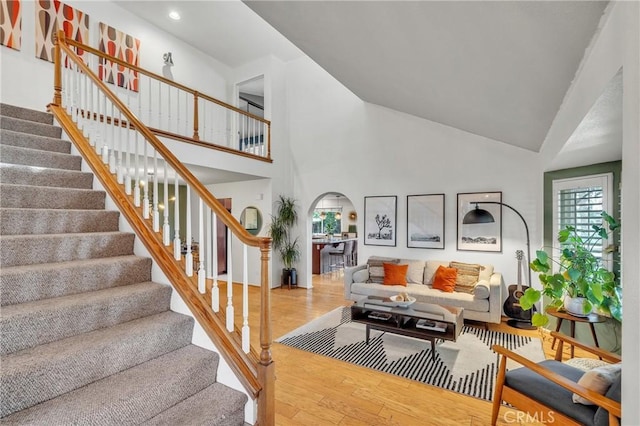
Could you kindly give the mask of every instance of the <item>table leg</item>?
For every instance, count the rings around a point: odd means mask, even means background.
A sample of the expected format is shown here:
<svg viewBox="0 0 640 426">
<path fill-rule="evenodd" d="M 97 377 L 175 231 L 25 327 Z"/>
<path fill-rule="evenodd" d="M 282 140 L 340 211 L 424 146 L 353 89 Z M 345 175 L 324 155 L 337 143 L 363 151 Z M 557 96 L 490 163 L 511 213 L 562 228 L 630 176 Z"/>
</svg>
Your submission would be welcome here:
<svg viewBox="0 0 640 426">
<path fill-rule="evenodd" d="M 562 325 L 563 319 L 558 317 L 557 324 L 555 331 L 558 333 L 561 327 L 561 323 Z M 555 348 L 556 338 L 554 337 L 552 341 L 552 344 L 551 349 L 553 349 Z"/>
<path fill-rule="evenodd" d="M 435 339 L 431 339 L 432 358 L 433 362 L 434 361 L 436 360 L 435 356 L 436 352 L 435 345 Z"/>
<path fill-rule="evenodd" d="M 589 323 L 589 324 L 591 331 L 592 336 L 595 344 L 596 345 L 594 346 L 599 348 L 599 344 L 597 338 L 595 330 L 594 325 L 593 323 Z M 602 357 L 599 357 L 599 359 L 602 359 Z"/>
<path fill-rule="evenodd" d="M 370 328 L 368 324 L 366 326 L 366 342 L 367 346 L 369 344 L 370 334 Z"/>
<path fill-rule="evenodd" d="M 570 321 L 570 336 L 573 338 L 575 338 L 575 321 Z M 571 347 L 571 358 L 575 357 L 574 356 L 574 352 L 575 348 L 572 344 Z"/>
</svg>

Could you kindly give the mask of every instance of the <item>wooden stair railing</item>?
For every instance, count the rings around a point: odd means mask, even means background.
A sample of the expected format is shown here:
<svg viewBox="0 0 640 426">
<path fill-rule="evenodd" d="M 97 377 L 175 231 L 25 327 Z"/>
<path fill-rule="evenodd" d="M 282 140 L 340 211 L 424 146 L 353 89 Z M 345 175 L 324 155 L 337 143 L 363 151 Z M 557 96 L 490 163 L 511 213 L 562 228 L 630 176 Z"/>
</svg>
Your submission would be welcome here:
<svg viewBox="0 0 640 426">
<path fill-rule="evenodd" d="M 54 96 L 49 108 L 162 270 L 250 395 L 258 401 L 258 424 L 273 425 L 275 421 L 274 406 L 274 364 L 271 354 L 271 346 L 269 265 L 271 238 L 251 236 L 244 228 L 158 138 L 92 70 L 91 61 L 87 65 L 73 50 L 61 30 L 55 43 Z M 226 305 L 221 310 L 216 259 L 216 218 L 227 226 L 227 244 L 240 243 L 243 249 L 242 286 L 242 324 L 236 327 L 233 301 L 233 271 L 230 254 L 227 266 Z M 248 305 L 248 248 L 259 249 L 260 271 L 259 353 L 251 347 Z M 194 269 L 191 225 L 193 216 L 198 220 L 198 263 Z M 172 186 L 176 198 L 174 202 L 174 236 L 172 248 L 169 219 L 169 196 Z M 183 245 L 179 227 L 180 203 L 185 204 L 186 237 Z M 179 180 L 186 184 L 186 200 L 180 199 Z M 192 212 L 191 194 L 197 198 L 197 213 Z M 164 200 L 164 211 L 159 200 L 160 189 Z M 149 175 L 153 182 L 151 199 Z M 164 223 L 160 225 L 160 209 Z M 209 231 L 205 239 L 205 228 Z"/>
</svg>

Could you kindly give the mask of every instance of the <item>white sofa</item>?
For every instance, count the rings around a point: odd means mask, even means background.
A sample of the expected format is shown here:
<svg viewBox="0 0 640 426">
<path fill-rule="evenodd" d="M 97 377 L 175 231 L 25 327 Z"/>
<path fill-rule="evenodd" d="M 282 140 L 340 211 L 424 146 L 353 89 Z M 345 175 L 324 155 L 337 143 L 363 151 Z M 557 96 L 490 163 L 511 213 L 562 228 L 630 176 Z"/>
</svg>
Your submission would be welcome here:
<svg viewBox="0 0 640 426">
<path fill-rule="evenodd" d="M 464 308 L 463 315 L 465 319 L 491 323 L 500 323 L 502 312 L 502 278 L 501 273 L 493 272 L 493 265 L 481 265 L 485 267 L 480 273 L 479 280 L 474 289 L 472 294 L 455 291 L 451 293 L 432 288 L 433 276 L 440 265 L 449 266 L 449 261 L 403 259 L 374 257 L 370 259 L 394 261 L 400 264 L 408 264 L 407 277 L 407 286 L 378 284 L 369 282 L 369 271 L 368 264 L 362 264 L 344 269 L 344 293 L 345 299 L 358 300 L 368 296 L 392 296 L 404 291 L 421 302 L 460 307 Z"/>
</svg>

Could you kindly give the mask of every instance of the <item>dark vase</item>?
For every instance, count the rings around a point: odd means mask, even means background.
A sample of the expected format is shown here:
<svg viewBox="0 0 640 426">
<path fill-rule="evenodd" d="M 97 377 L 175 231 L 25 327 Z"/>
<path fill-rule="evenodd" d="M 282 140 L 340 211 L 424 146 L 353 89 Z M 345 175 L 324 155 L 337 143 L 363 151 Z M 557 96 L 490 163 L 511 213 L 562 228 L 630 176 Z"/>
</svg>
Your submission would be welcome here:
<svg viewBox="0 0 640 426">
<path fill-rule="evenodd" d="M 287 269 L 288 268 L 283 268 L 282 273 L 282 278 L 281 285 L 288 286 L 289 284 L 289 280 L 291 280 L 291 285 L 296 285 L 297 287 L 297 272 L 295 268 Z"/>
</svg>

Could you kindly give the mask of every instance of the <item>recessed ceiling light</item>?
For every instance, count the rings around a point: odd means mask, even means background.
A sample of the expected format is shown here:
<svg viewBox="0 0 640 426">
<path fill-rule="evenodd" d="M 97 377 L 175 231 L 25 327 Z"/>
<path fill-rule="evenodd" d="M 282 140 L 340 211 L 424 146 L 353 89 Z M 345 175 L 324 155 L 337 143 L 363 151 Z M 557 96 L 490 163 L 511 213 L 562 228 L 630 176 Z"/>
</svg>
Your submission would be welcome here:
<svg viewBox="0 0 640 426">
<path fill-rule="evenodd" d="M 180 20 L 180 14 L 176 11 L 172 11 L 169 13 L 169 17 L 174 20 Z"/>
</svg>

